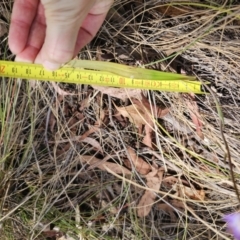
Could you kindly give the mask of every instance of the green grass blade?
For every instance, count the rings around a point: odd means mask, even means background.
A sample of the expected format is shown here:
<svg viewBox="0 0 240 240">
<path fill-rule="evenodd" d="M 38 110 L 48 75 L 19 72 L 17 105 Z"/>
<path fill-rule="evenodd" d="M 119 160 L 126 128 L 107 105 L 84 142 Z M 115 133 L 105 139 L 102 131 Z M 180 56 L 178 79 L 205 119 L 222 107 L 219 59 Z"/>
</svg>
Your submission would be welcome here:
<svg viewBox="0 0 240 240">
<path fill-rule="evenodd" d="M 188 80 L 190 81 L 195 79 L 194 77 L 190 76 L 182 75 L 174 73 L 171 73 L 154 70 L 139 68 L 120 64 L 116 63 L 106 62 L 100 61 L 78 60 L 71 60 L 67 65 L 67 66 L 77 68 L 83 68 L 96 70 L 105 71 L 125 77 L 137 79 L 159 80 L 163 81 L 166 80 Z"/>
</svg>

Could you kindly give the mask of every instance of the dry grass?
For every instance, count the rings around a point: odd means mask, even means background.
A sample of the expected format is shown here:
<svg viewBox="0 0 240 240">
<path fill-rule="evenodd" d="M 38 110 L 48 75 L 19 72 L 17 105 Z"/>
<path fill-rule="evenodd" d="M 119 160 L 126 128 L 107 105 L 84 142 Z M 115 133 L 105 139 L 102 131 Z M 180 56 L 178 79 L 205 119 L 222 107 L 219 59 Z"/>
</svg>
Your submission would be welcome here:
<svg viewBox="0 0 240 240">
<path fill-rule="evenodd" d="M 99 59 L 134 65 L 144 65 L 150 68 L 179 72 L 195 75 L 199 80 L 211 82 L 212 94 L 196 96 L 196 101 L 204 125 L 202 130 L 204 140 L 198 136 L 189 114 L 186 95 L 154 91 L 144 92 L 153 109 L 156 105 L 169 107 L 174 120 L 173 125 L 163 118 L 155 121 L 153 139 L 155 146 L 152 150 L 142 143 L 145 132 L 140 135 L 135 125 L 117 117 L 114 103 L 118 106 L 131 105 L 130 99 L 123 101 L 94 89 L 90 86 L 63 84 L 58 85 L 69 94 L 61 98 L 50 83 L 41 83 L 34 89 L 29 88 L 29 83 L 23 80 L 7 79 L 0 79 L 0 229 L 1 239 L 58 239 L 57 235 L 67 234 L 75 239 L 231 239 L 230 234 L 226 233 L 225 224 L 222 219 L 223 215 L 237 210 L 239 205 L 231 177 L 228 161 L 230 156 L 238 188 L 240 171 L 239 150 L 239 124 L 240 116 L 239 105 L 240 49 L 239 45 L 240 31 L 240 8 L 235 1 L 194 1 L 183 3 L 176 1 L 127 1 L 116 1 L 104 25 L 92 43 L 82 50 L 78 57 L 86 59 Z M 140 218 L 137 213 L 137 205 L 147 186 L 145 177 L 134 170 L 131 176 L 116 175 L 82 162 L 82 156 L 88 155 L 121 165 L 128 156 L 126 150 L 127 146 L 133 147 L 143 159 L 151 165 L 164 166 L 164 178 L 171 177 L 178 180 L 178 185 L 168 182 L 162 183 L 161 188 L 156 193 L 156 202 L 148 216 Z M 1 59 L 13 59 L 7 47 L 7 32 L 0 32 Z M 206 194 L 204 200 L 194 199 L 175 187 L 184 187 L 196 190 L 201 190 Z M 89 136 L 93 142 L 77 140 L 97 122 L 102 124 Z M 170 205 L 174 210 L 174 220 L 170 212 L 158 208 L 159 203 Z M 220 103 L 224 117 L 224 129 L 221 129 L 221 117 L 216 105 L 216 100 Z M 0 21 L 0 28 L 9 27 L 9 17 L 3 17 Z M 0 11 L 9 12 L 9 3 L 0 2 Z M 179 209 L 174 206 L 173 200 L 177 200 L 183 204 L 184 208 Z M 51 230 L 55 225 L 60 231 Z M 89 97 L 89 103 L 83 100 Z"/>
</svg>

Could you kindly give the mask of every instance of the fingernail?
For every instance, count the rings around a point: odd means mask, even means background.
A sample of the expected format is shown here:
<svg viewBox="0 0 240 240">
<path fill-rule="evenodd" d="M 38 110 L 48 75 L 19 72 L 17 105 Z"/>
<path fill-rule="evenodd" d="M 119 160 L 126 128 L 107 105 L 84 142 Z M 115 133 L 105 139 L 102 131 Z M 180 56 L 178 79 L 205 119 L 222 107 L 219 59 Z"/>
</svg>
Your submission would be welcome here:
<svg viewBox="0 0 240 240">
<path fill-rule="evenodd" d="M 31 60 L 22 58 L 18 56 L 16 56 L 15 59 L 16 62 L 23 62 L 28 63 L 32 63 L 32 61 Z"/>
<path fill-rule="evenodd" d="M 44 68 L 48 69 L 46 70 L 52 70 L 50 71 L 57 70 L 59 67 L 60 69 L 61 64 L 54 62 L 48 61 L 44 61 L 43 64 Z"/>
</svg>

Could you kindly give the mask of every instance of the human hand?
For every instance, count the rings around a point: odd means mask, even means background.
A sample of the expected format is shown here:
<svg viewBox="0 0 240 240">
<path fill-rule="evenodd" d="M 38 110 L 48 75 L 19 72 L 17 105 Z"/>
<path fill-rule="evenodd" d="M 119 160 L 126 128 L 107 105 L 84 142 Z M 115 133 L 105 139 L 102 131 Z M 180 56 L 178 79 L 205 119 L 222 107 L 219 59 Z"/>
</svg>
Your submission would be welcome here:
<svg viewBox="0 0 240 240">
<path fill-rule="evenodd" d="M 82 48 L 93 39 L 103 22 L 109 9 L 114 1 L 112 0 L 28 0 L 15 0 L 12 15 L 9 34 L 9 46 L 11 50 L 16 56 L 16 61 L 33 62 L 43 64 L 44 67 L 51 70 L 57 70 L 62 64 L 71 60 L 80 50 Z"/>
</svg>

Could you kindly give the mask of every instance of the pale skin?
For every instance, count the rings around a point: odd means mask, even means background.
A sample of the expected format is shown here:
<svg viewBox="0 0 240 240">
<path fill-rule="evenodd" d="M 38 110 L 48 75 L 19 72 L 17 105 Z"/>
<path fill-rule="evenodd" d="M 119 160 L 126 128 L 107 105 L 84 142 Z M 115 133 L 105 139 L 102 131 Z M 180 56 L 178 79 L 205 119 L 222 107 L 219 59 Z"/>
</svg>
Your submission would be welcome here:
<svg viewBox="0 0 240 240">
<path fill-rule="evenodd" d="M 41 63 L 46 68 L 52 70 L 58 69 L 63 64 L 69 61 L 88 43 L 93 39 L 101 26 L 105 18 L 107 13 L 113 2 L 113 0 L 15 0 L 11 20 L 9 35 L 9 45 L 10 49 L 16 56 L 16 61 Z"/>
</svg>

